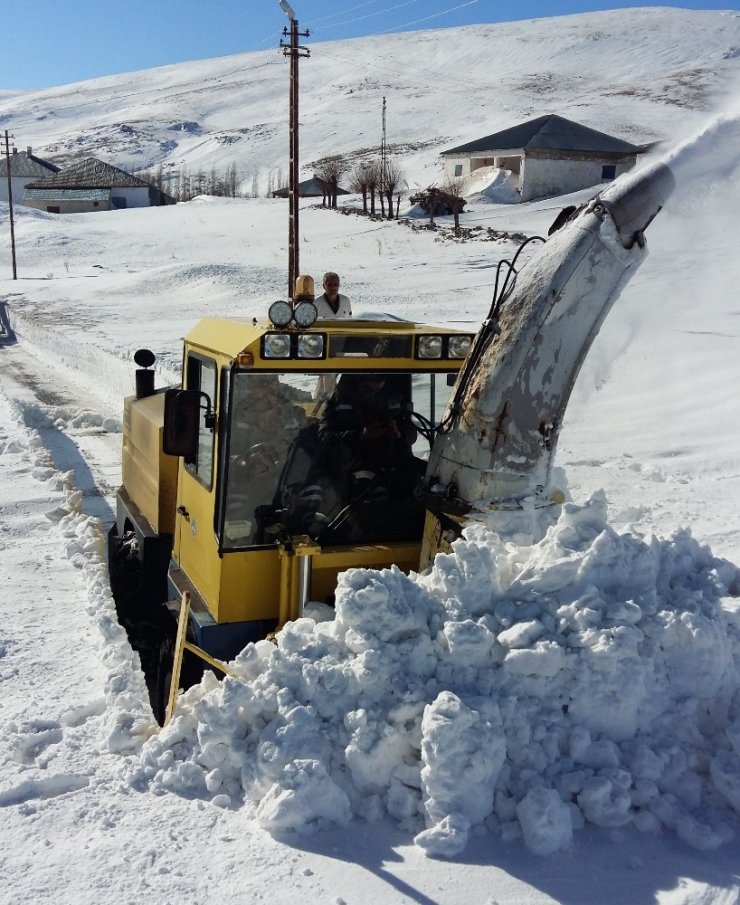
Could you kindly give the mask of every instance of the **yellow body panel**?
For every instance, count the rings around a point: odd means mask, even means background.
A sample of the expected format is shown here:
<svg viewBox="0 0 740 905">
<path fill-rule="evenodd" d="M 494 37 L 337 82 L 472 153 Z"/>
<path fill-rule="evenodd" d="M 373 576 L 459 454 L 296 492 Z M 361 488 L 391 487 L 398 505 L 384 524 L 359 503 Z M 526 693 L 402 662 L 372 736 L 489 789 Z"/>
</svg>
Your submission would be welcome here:
<svg viewBox="0 0 740 905">
<path fill-rule="evenodd" d="M 201 485 L 185 468 L 181 459 L 176 528 L 174 533 L 173 556 L 207 604 L 218 621 L 217 613 L 220 587 L 222 561 L 218 555 L 218 547 L 213 524 L 214 492 Z M 212 601 L 216 601 L 216 613 L 212 606 Z"/>
<path fill-rule="evenodd" d="M 214 619 L 219 623 L 278 619 L 281 557 L 279 548 L 231 552 L 219 559 L 214 536 L 212 544 L 204 538 L 198 546 L 198 555 L 191 561 L 187 554 L 183 563 L 182 552 L 176 552 L 175 556 L 200 594 Z M 418 544 L 399 544 L 390 545 L 363 545 L 326 548 L 312 557 L 311 600 L 325 601 L 333 597 L 338 574 L 350 568 L 388 568 L 394 564 L 406 572 L 418 568 L 420 548 Z M 295 588 L 298 556 L 293 558 L 292 584 Z M 183 526 L 187 532 L 187 521 Z"/>
<path fill-rule="evenodd" d="M 144 398 L 128 397 L 124 403 L 124 421 L 122 463 L 122 479 L 128 493 L 157 534 L 173 534 L 175 515 L 178 461 L 173 457 L 165 455 L 162 450 L 164 393 L 156 393 Z"/>
</svg>

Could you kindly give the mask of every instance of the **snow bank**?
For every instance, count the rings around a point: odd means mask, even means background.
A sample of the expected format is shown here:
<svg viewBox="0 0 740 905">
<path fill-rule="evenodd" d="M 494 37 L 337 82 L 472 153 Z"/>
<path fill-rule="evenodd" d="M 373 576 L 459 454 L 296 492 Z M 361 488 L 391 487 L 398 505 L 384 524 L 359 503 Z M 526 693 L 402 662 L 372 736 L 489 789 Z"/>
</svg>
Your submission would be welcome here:
<svg viewBox="0 0 740 905">
<path fill-rule="evenodd" d="M 88 597 L 86 610 L 95 622 L 101 637 L 101 660 L 107 672 L 105 691 L 107 727 L 106 732 L 108 750 L 115 753 L 128 754 L 138 752 L 143 741 L 155 731 L 156 725 L 148 701 L 148 694 L 138 655 L 132 650 L 126 632 L 119 622 L 110 587 L 107 565 L 106 544 L 99 520 L 85 515 L 80 510 L 82 497 L 79 491 L 67 492 L 65 505 L 54 511 L 55 518 L 61 515 L 58 526 L 63 539 L 64 553 L 74 566 L 82 570 Z"/>
<path fill-rule="evenodd" d="M 138 655 L 133 652 L 124 629 L 119 624 L 108 576 L 105 538 L 99 520 L 82 513 L 83 493 L 74 486 L 72 472 L 59 471 L 39 432 L 32 424 L 43 424 L 47 418 L 43 412 L 29 408 L 22 412 L 18 405 L 6 400 L 11 415 L 10 422 L 4 425 L 8 434 L 0 443 L 0 457 L 6 453 L 20 453 L 30 460 L 32 478 L 45 484 L 56 495 L 61 494 L 60 504 L 45 512 L 51 530 L 59 536 L 63 554 L 73 566 L 81 571 L 87 594 L 86 610 L 99 631 L 99 645 L 101 660 L 107 673 L 105 689 L 106 743 L 110 752 L 130 754 L 138 751 L 144 740 L 155 731 L 156 725 L 148 701 L 148 695 Z M 97 424 L 103 421 L 88 413 L 81 413 L 77 417 L 78 425 Z"/>
<path fill-rule="evenodd" d="M 680 531 L 668 540 L 617 533 L 606 523 L 606 499 L 596 494 L 583 508 L 569 503 L 540 540 L 517 544 L 483 524 L 474 526 L 425 575 L 408 577 L 395 568 L 384 571 L 351 570 L 340 576 L 334 621 L 319 623 L 305 617 L 285 627 L 276 646 L 264 641 L 247 647 L 232 664 L 243 680 L 206 678 L 181 697 L 174 722 L 145 744 L 129 779 L 134 785 L 213 799 L 220 806 L 252 805 L 261 824 L 272 832 L 308 832 L 357 817 L 375 821 L 390 814 L 432 856 L 453 856 L 464 848 L 472 828 L 482 826 L 506 839 L 522 838 L 531 850 L 544 855 L 563 847 L 585 822 L 608 828 L 631 825 L 649 833 L 668 827 L 698 849 L 716 847 L 731 837 L 740 807 L 740 699 L 738 695 L 738 630 L 723 610 L 722 599 L 739 592 L 738 570 Z"/>
</svg>

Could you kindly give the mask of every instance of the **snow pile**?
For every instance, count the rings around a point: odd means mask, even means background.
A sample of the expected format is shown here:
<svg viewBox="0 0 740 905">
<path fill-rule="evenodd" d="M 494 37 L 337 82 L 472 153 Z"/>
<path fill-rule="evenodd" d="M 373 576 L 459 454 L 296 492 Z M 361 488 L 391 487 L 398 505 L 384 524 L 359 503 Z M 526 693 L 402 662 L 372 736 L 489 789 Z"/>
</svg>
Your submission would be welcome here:
<svg viewBox="0 0 740 905">
<path fill-rule="evenodd" d="M 65 504 L 47 515 L 59 520 L 58 528 L 63 538 L 64 553 L 74 566 L 82 570 L 88 597 L 86 611 L 94 619 L 101 636 L 101 659 L 107 673 L 105 691 L 107 727 L 106 732 L 108 751 L 124 754 L 137 752 L 145 739 L 157 729 L 148 702 L 148 695 L 138 655 L 132 651 L 125 629 L 120 625 L 110 587 L 108 574 L 105 539 L 98 519 L 84 515 L 81 511 L 82 494 L 78 491 L 68 492 Z"/>
<path fill-rule="evenodd" d="M 465 847 L 472 827 L 482 826 L 510 840 L 521 836 L 530 849 L 543 855 L 565 846 L 585 821 L 604 828 L 631 825 L 647 833 L 669 828 L 698 849 L 716 847 L 731 837 L 740 803 L 740 716 L 736 665 L 738 633 L 721 602 L 740 590 L 738 570 L 680 531 L 668 541 L 617 533 L 607 525 L 605 497 L 596 494 L 584 507 L 568 504 L 540 541 L 520 546 L 484 525 L 473 526 L 424 576 L 408 577 L 396 569 L 379 572 L 355 569 L 340 576 L 334 622 L 300 619 L 284 628 L 277 647 L 265 641 L 247 647 L 233 665 L 244 680 L 206 678 L 182 697 L 173 723 L 145 744 L 130 780 L 137 786 L 211 798 L 222 807 L 251 803 L 261 824 L 269 830 L 308 832 L 331 823 L 346 824 L 353 815 L 374 821 L 390 814 L 430 855 L 453 856 Z"/>
<path fill-rule="evenodd" d="M 519 180 L 519 175 L 498 167 L 489 166 L 479 168 L 463 179 L 462 188 L 465 197 L 474 202 L 481 202 L 503 204 L 520 203 L 520 194 L 518 190 Z"/>
</svg>

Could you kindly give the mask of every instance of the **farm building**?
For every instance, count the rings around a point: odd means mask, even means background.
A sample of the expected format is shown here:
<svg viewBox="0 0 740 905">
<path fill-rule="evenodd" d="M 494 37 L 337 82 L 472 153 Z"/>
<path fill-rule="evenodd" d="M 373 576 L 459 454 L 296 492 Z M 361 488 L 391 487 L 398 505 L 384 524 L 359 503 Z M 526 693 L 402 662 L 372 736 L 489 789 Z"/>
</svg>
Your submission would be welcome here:
<svg viewBox="0 0 740 905">
<path fill-rule="evenodd" d="M 640 147 L 551 113 L 443 152 L 447 177 L 453 179 L 468 176 L 480 167 L 494 167 L 509 171 L 518 179 L 517 190 L 521 201 L 567 193 L 612 180 L 634 166 Z"/>
<path fill-rule="evenodd" d="M 89 157 L 78 161 L 54 174 L 28 184 L 24 192 L 23 204 L 52 213 L 73 213 L 164 205 L 176 203 L 174 198 L 139 178 L 93 157 Z"/>
<path fill-rule="evenodd" d="M 31 182 L 59 172 L 59 167 L 33 154 L 32 148 L 28 147 L 26 151 L 20 152 L 14 149 L 9 157 L 12 196 L 14 204 L 22 204 L 25 187 Z M 8 159 L 3 155 L 0 159 L 0 201 L 8 202 L 9 198 L 7 175 L 8 171 Z"/>
<path fill-rule="evenodd" d="M 325 198 L 330 196 L 332 192 L 330 184 L 326 181 L 315 175 L 311 179 L 305 180 L 298 184 L 298 193 L 299 197 L 321 197 Z M 289 187 L 283 187 L 273 192 L 273 197 L 278 197 L 287 198 L 290 192 Z M 345 195 L 350 193 L 339 186 L 337 190 L 337 195 Z"/>
</svg>

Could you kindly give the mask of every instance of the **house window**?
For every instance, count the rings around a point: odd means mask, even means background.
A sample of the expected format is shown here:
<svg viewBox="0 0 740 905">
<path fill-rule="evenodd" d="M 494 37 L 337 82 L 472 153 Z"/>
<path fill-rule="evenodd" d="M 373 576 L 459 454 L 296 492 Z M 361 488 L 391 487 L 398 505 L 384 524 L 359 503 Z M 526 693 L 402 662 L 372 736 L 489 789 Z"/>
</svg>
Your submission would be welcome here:
<svg viewBox="0 0 740 905">
<path fill-rule="evenodd" d="M 458 177 L 462 176 L 463 168 L 462 164 L 457 164 L 454 168 L 454 177 Z"/>
<path fill-rule="evenodd" d="M 611 165 L 602 165 L 602 171 L 601 176 L 603 181 L 612 180 L 616 177 L 616 165 Z"/>
<path fill-rule="evenodd" d="M 61 210 L 60 206 L 47 206 L 47 212 L 50 213 L 58 214 L 62 211 Z"/>
</svg>

